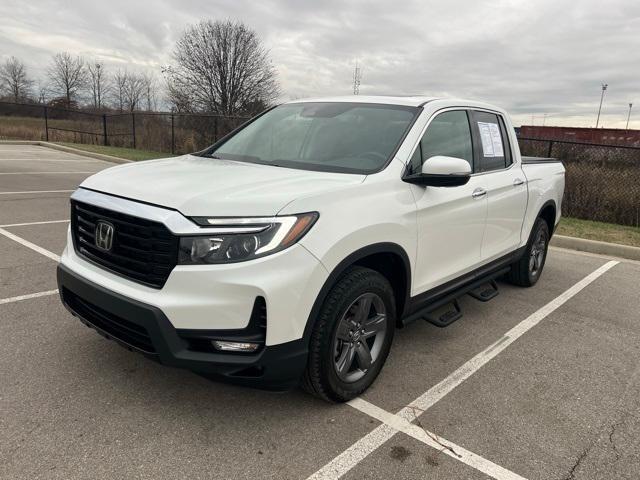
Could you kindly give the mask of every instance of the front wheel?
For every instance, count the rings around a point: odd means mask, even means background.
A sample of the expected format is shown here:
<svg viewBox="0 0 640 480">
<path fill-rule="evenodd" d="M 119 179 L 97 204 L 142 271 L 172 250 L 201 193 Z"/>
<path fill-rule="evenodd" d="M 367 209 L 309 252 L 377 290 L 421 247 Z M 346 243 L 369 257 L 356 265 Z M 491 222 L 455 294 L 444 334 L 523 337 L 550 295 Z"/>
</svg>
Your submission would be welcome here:
<svg viewBox="0 0 640 480">
<path fill-rule="evenodd" d="M 507 275 L 507 280 L 515 285 L 527 287 L 533 286 L 540 278 L 546 259 L 550 235 L 548 225 L 544 219 L 538 218 L 535 223 L 524 253 L 520 260 L 511 265 L 511 270 Z"/>
<path fill-rule="evenodd" d="M 388 355 L 395 328 L 395 300 L 393 290 L 387 279 L 376 271 L 361 267 L 352 267 L 344 273 L 328 294 L 323 304 L 311 335 L 309 359 L 303 381 L 303 388 L 309 392 L 328 401 L 343 402 L 356 397 L 371 385 L 380 371 Z"/>
</svg>

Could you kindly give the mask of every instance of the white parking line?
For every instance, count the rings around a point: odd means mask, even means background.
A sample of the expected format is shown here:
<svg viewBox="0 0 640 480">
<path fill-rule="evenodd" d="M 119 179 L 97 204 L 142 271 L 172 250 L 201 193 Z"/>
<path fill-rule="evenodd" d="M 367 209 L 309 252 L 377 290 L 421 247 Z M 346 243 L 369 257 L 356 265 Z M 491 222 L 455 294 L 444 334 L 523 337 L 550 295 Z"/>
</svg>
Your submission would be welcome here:
<svg viewBox="0 0 640 480">
<path fill-rule="evenodd" d="M 0 234 L 6 237 L 19 243 L 24 246 L 33 250 L 57 262 L 61 261 L 60 260 L 60 256 L 28 241 L 0 227 Z"/>
<path fill-rule="evenodd" d="M 36 298 L 53 295 L 58 294 L 58 289 L 46 291 L 35 293 L 0 299 L 0 305 L 5 304 L 26 300 Z"/>
<path fill-rule="evenodd" d="M 0 228 L 17 227 L 23 226 L 38 225 L 51 224 L 62 223 L 66 223 L 70 221 L 71 220 L 56 220 L 54 221 L 46 221 L 34 222 L 20 223 L 10 224 L 0 225 Z"/>
<path fill-rule="evenodd" d="M 462 462 L 491 477 L 500 480 L 526 480 L 522 477 L 502 467 L 439 436 L 434 433 L 420 427 L 399 416 L 386 411 L 360 398 L 357 398 L 349 402 L 351 406 L 391 427 L 395 432 L 400 431 L 438 450 L 442 453 Z"/>
<path fill-rule="evenodd" d="M 84 174 L 97 173 L 97 171 L 41 171 L 37 172 L 0 172 L 0 175 L 26 175 L 47 174 Z"/>
<path fill-rule="evenodd" d="M 532 314 L 513 328 L 491 345 L 468 361 L 443 380 L 398 412 L 398 416 L 409 422 L 413 421 L 421 414 L 466 380 L 520 337 L 606 272 L 620 262 L 616 261 L 609 261 L 588 275 L 557 297 Z M 384 423 L 363 437 L 312 475 L 308 479 L 335 479 L 340 478 L 367 456 L 395 435 L 397 431 Z"/>
<path fill-rule="evenodd" d="M 28 194 L 33 194 L 54 193 L 70 193 L 74 191 L 75 190 L 43 190 L 39 191 L 20 191 L 4 192 L 0 192 L 0 195 L 7 195 Z"/>
</svg>

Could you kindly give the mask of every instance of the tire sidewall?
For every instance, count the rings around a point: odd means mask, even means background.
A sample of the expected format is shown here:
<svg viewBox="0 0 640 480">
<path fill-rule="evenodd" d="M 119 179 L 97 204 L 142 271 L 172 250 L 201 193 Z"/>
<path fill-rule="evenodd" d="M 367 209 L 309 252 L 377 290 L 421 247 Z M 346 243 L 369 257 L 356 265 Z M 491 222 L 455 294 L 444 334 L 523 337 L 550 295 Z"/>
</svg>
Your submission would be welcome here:
<svg viewBox="0 0 640 480">
<path fill-rule="evenodd" d="M 526 254 L 528 279 L 531 285 L 533 285 L 538 281 L 542 274 L 546 262 L 549 244 L 549 229 L 547 223 L 542 219 L 538 219 L 529 242 Z M 536 274 L 532 273 L 529 268 L 529 260 L 533 246 L 540 230 L 544 230 L 545 242 L 544 254 L 541 265 Z"/>
<path fill-rule="evenodd" d="M 327 320 L 326 331 L 322 339 L 320 352 L 321 358 L 321 373 L 331 390 L 339 395 L 341 400 L 353 398 L 366 389 L 376 378 L 385 362 L 390 350 L 396 323 L 395 306 L 395 300 L 392 288 L 387 280 L 377 272 L 367 269 L 360 269 L 367 271 L 366 278 L 353 284 L 345 296 L 340 280 L 329 294 L 321 311 L 321 315 L 326 315 Z M 340 321 L 347 308 L 361 295 L 367 293 L 374 293 L 381 298 L 385 306 L 386 312 L 387 328 L 383 346 L 375 362 L 363 378 L 351 383 L 344 382 L 338 376 L 334 366 L 333 341 Z M 329 298 L 340 294 L 340 299 Z M 329 307 L 325 312 L 325 306 Z"/>
</svg>

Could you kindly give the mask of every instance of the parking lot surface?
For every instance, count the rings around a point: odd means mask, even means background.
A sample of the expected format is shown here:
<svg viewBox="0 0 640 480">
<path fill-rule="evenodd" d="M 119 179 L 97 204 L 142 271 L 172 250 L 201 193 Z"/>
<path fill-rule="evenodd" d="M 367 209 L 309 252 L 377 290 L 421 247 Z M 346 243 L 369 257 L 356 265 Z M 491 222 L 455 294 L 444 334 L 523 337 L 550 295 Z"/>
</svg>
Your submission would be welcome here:
<svg viewBox="0 0 640 480">
<path fill-rule="evenodd" d="M 461 302 L 465 317 L 444 330 L 420 321 L 398 331 L 387 363 L 372 388 L 352 404 L 330 405 L 298 391 L 276 394 L 208 381 L 189 372 L 163 367 L 104 339 L 72 317 L 61 305 L 55 289 L 56 258 L 64 248 L 69 213 L 68 196 L 84 178 L 113 164 L 36 146 L 0 145 L 0 479 L 56 478 L 217 478 L 476 479 L 587 479 L 640 478 L 640 263 L 551 248 L 541 282 L 527 290 L 500 283 L 500 296 L 485 304 L 464 296 Z"/>
</svg>

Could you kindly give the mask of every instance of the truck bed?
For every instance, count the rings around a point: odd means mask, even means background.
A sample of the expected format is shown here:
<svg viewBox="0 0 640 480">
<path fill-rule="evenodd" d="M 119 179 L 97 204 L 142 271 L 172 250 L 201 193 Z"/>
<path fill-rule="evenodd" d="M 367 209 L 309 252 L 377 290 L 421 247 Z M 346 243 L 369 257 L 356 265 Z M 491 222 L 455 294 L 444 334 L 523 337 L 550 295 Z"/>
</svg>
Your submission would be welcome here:
<svg viewBox="0 0 640 480">
<path fill-rule="evenodd" d="M 521 157 L 523 165 L 524 164 L 549 163 L 554 163 L 558 162 L 561 163 L 561 161 L 557 159 L 548 157 L 537 157 L 523 156 Z"/>
</svg>

